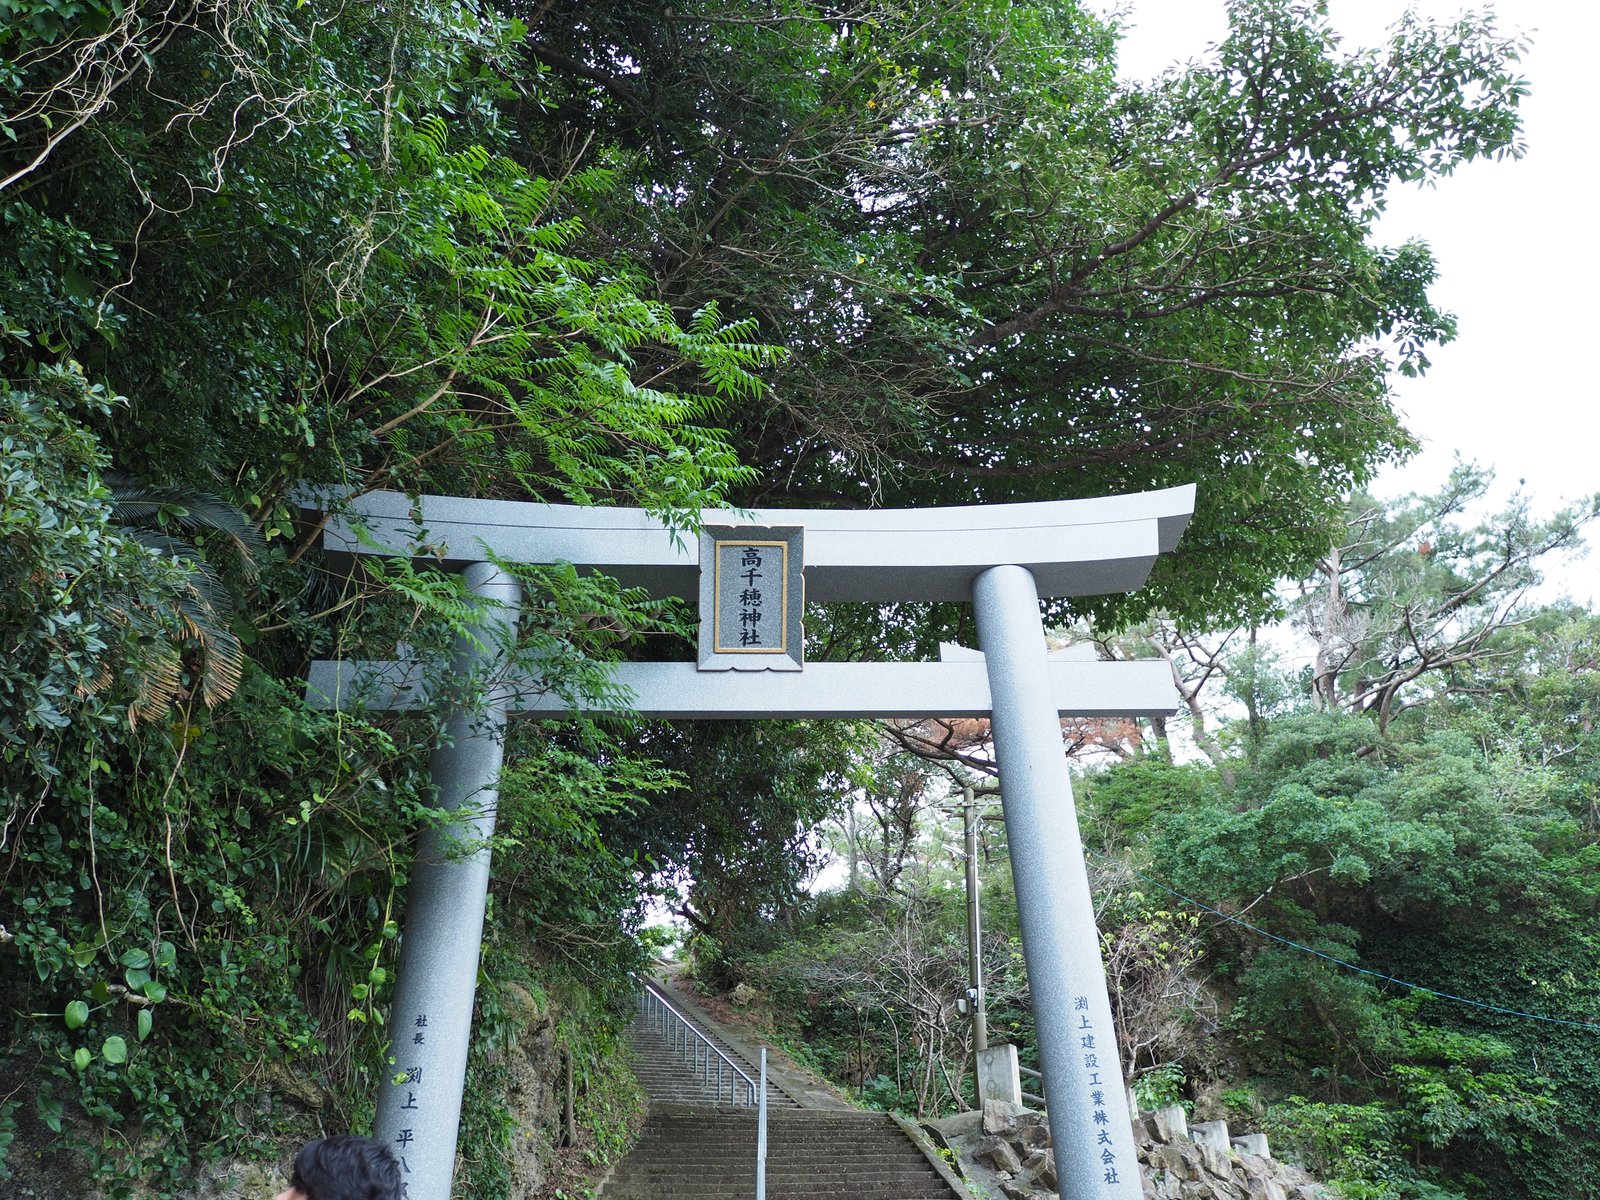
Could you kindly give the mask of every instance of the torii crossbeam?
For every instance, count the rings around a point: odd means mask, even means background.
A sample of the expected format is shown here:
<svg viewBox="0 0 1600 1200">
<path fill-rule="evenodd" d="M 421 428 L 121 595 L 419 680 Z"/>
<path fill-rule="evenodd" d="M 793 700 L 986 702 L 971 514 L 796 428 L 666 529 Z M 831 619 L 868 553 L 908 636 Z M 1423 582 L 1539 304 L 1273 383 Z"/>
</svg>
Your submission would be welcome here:
<svg viewBox="0 0 1600 1200">
<path fill-rule="evenodd" d="M 1024 948 L 1046 1081 L 1061 1196 L 1068 1200 L 1139 1200 L 1142 1194 L 1127 1101 L 1059 724 L 1061 716 L 1155 716 L 1176 711 L 1176 694 L 1166 664 L 1062 661 L 1047 653 L 1038 600 L 1136 590 L 1161 554 L 1174 548 L 1193 511 L 1194 487 L 1121 496 L 1041 503 L 864 512 L 820 510 L 706 511 L 701 523 L 723 530 L 804 530 L 804 599 L 815 602 L 970 600 L 975 604 L 981 654 L 955 653 L 936 663 L 818 663 L 702 654 L 701 663 L 618 664 L 611 671 L 640 715 L 686 718 L 991 716 Z M 553 719 L 573 715 L 566 703 L 533 680 L 501 673 L 480 710 L 449 713 L 446 740 L 429 764 L 450 823 L 422 835 L 408 899 L 400 968 L 390 1019 L 394 1072 L 380 1092 L 375 1133 L 401 1156 L 410 1200 L 449 1200 L 481 935 L 506 717 Z M 322 530 L 328 554 L 422 557 L 461 569 L 473 595 L 489 602 L 485 619 L 511 626 L 520 598 L 518 583 L 488 561 L 568 562 L 662 596 L 701 597 L 702 614 L 724 602 L 701 577 L 707 550 L 640 511 L 369 492 L 339 507 Z M 317 704 L 413 710 L 429 707 L 412 665 L 399 661 L 313 664 L 307 694 Z M 490 640 L 457 646 L 459 670 L 492 669 Z M 484 847 L 471 855 L 450 851 L 465 844 Z"/>
</svg>

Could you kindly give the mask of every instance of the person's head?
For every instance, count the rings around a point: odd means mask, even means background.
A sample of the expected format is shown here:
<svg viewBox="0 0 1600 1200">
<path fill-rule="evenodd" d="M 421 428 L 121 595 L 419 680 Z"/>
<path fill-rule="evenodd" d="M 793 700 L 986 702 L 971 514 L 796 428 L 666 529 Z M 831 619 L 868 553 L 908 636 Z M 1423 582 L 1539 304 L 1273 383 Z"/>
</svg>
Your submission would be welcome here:
<svg viewBox="0 0 1600 1200">
<path fill-rule="evenodd" d="M 296 1155 L 290 1177 L 290 1187 L 275 1200 L 401 1200 L 403 1190 L 399 1164 L 387 1147 L 370 1139 L 349 1135 L 336 1135 L 307 1143 Z"/>
</svg>

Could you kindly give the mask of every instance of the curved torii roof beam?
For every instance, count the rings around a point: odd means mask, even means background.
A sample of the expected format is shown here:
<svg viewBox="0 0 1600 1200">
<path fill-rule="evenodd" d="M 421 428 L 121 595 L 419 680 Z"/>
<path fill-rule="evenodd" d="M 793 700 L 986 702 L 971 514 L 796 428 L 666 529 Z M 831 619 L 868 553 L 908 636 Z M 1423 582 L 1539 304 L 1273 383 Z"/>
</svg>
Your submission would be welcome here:
<svg viewBox="0 0 1600 1200">
<path fill-rule="evenodd" d="M 1195 488 L 1187 485 L 1157 491 L 1065 501 L 891 510 L 703 510 L 702 525 L 804 526 L 806 599 L 818 602 L 970 601 L 974 578 L 994 565 L 1018 565 L 1031 571 L 1041 596 L 1066 597 L 1133 591 L 1142 585 L 1160 553 L 1173 549 L 1193 513 Z M 659 596 L 693 597 L 699 593 L 697 540 L 640 510 L 371 492 L 338 507 L 323 529 L 322 548 L 334 554 L 371 554 L 431 557 L 450 565 L 482 560 L 491 554 L 510 561 L 536 563 L 563 561 L 605 573 Z"/>
</svg>

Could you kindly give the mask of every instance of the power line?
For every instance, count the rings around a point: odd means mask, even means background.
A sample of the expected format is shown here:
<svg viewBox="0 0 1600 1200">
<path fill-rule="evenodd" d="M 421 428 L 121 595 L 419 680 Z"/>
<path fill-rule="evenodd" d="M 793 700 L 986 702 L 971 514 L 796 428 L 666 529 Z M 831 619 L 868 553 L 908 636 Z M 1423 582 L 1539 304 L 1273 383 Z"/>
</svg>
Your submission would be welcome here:
<svg viewBox="0 0 1600 1200">
<path fill-rule="evenodd" d="M 1178 891 L 1133 869 L 1140 880 L 1202 910 L 1268 939 L 1357 973 L 1397 985 L 1407 989 L 1489 1011 L 1552 1024 L 1600 1032 L 1600 1023 L 1552 1017 L 1487 1003 L 1407 981 L 1351 963 L 1261 928 Z"/>
</svg>

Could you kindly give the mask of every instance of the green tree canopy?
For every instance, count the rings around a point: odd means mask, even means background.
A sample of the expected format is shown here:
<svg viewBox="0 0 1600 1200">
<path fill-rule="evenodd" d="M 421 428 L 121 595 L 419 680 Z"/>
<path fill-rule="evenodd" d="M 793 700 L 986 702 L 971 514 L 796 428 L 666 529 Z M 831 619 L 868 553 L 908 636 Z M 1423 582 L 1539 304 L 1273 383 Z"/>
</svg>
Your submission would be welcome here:
<svg viewBox="0 0 1600 1200">
<path fill-rule="evenodd" d="M 1211 61 L 1140 87 L 1113 79 L 1114 30 L 1071 2 L 919 5 L 784 3 L 764 10 L 707 2 L 538 7 L 522 54 L 542 67 L 557 102 L 548 120 L 522 119 L 547 172 L 559 171 L 585 143 L 558 133 L 576 124 L 619 146 L 626 194 L 645 203 L 604 219 L 609 235 L 631 244 L 670 303 L 711 295 L 758 319 L 762 337 L 791 349 L 769 405 L 742 411 L 731 426 L 744 459 L 764 471 L 749 500 L 837 505 L 966 503 L 1079 496 L 1198 482 L 1201 508 L 1181 547 L 1137 600 L 1092 601 L 1098 616 L 1126 616 L 1154 605 L 1207 620 L 1257 607 L 1279 577 L 1309 561 L 1349 491 L 1410 445 L 1389 404 L 1388 372 L 1422 370 L 1428 347 L 1454 335 L 1453 322 L 1426 297 L 1435 270 L 1425 246 L 1377 246 L 1372 225 L 1391 186 L 1433 180 L 1473 157 L 1518 153 L 1516 43 L 1481 16 L 1443 27 L 1406 20 L 1381 49 L 1348 53 L 1314 5 L 1261 0 L 1231 6 L 1232 31 Z"/>
<path fill-rule="evenodd" d="M 1516 45 L 1483 16 L 1440 27 L 1406 20 L 1378 51 L 1346 53 L 1315 4 L 1249 0 L 1211 61 L 1143 86 L 1116 81 L 1114 26 L 1069 0 L 732 4 L 731 0 L 318 5 L 281 0 L 7 0 L 0 36 L 0 577 L 7 663 L 0 665 L 0 987 L 7 1032 L 0 1140 L 18 1118 L 65 1134 L 84 1164 L 83 1192 L 178 1187 L 198 1155 L 261 1147 L 286 1123 L 359 1123 L 383 1060 L 383 1016 L 413 834 L 427 821 L 429 724 L 312 712 L 299 694 L 306 661 L 333 653 L 435 656 L 471 616 L 452 584 L 422 561 L 332 578 L 292 497 L 303 484 L 644 506 L 683 527 L 704 504 L 930 505 L 1080 496 L 1198 482 L 1202 500 L 1183 547 L 1142 594 L 1079 606 L 1107 622 L 1159 607 L 1201 624 L 1260 608 L 1280 575 L 1302 571 L 1326 546 L 1346 495 L 1409 445 L 1389 402 L 1388 371 L 1419 369 L 1453 325 L 1427 298 L 1434 267 L 1425 248 L 1377 246 L 1372 224 L 1388 189 L 1518 149 Z M 555 957 L 589 956 L 588 984 L 618 978 L 639 948 L 625 936 L 583 941 L 586 920 L 631 932 L 650 888 L 689 880 L 685 906 L 722 938 L 794 912 L 807 830 L 843 791 L 855 746 L 778 723 L 737 734 L 711 725 L 529 736 L 509 778 L 498 897 L 491 939 L 531 934 Z M 1435 813 L 1409 791 L 1388 826 L 1328 820 L 1306 796 L 1375 813 L 1377 761 L 1251 783 L 1253 880 L 1303 856 L 1340 946 L 1366 927 L 1340 906 L 1366 886 L 1402 887 L 1384 858 L 1412 837 L 1440 912 L 1491 885 L 1413 829 Z M 678 613 L 561 567 L 528 572 L 521 646 L 587 687 L 596 660 L 683 635 Z M 1491 829 L 1481 794 L 1462 784 L 1453 844 L 1500 866 L 1588 853 L 1570 821 Z M 833 654 L 914 653 L 962 618 L 862 608 L 815 616 Z M 597 1003 L 566 1027 L 575 1047 L 604 1045 Z M 273 1080 L 271 1112 L 233 1105 L 246 1080 Z M 484 1012 L 495 1026 L 508 954 L 486 976 Z M 502 1146 L 509 1127 L 483 1115 L 483 1145 Z M 1580 912 L 1586 895 L 1568 882 L 1548 893 Z M 1504 913 L 1544 900 L 1501 887 Z"/>
</svg>

